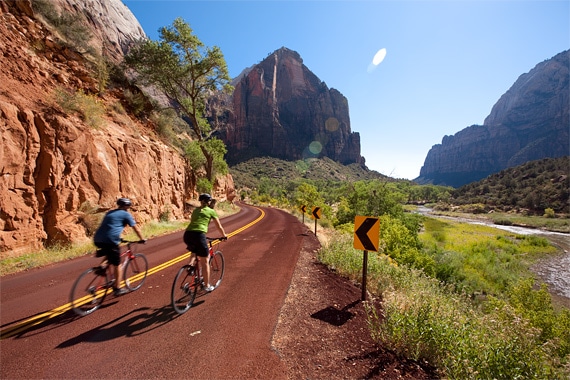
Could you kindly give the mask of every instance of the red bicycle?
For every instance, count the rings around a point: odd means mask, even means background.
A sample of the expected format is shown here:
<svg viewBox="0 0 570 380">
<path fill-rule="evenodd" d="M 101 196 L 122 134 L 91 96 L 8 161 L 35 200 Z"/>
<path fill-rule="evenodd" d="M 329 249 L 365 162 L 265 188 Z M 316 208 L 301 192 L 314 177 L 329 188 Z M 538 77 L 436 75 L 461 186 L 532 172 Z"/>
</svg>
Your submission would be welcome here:
<svg viewBox="0 0 570 380">
<path fill-rule="evenodd" d="M 200 257 L 196 256 L 196 260 L 194 265 L 187 264 L 180 268 L 173 282 L 171 294 L 171 300 L 174 310 L 179 314 L 184 314 L 193 304 L 197 294 L 198 290 L 203 290 L 205 286 L 202 273 L 201 265 L 199 265 Z M 213 245 L 213 241 L 218 241 L 227 240 L 227 238 L 213 238 L 207 237 L 209 244 L 209 254 L 208 258 L 210 267 L 210 282 L 216 289 L 221 284 L 224 274 L 224 258 L 222 252 L 218 250 L 214 252 Z"/>
<path fill-rule="evenodd" d="M 70 293 L 70 302 L 73 310 L 77 315 L 82 316 L 88 315 L 96 310 L 100 307 L 108 293 L 112 290 L 115 280 L 112 266 L 108 264 L 105 258 L 99 266 L 90 268 L 81 274 L 75 282 Z M 126 286 L 129 291 L 134 291 L 140 288 L 143 284 L 146 278 L 148 270 L 148 262 L 144 254 L 134 252 L 133 244 L 142 243 L 144 241 L 131 241 L 121 240 L 122 243 L 126 243 L 126 248 L 121 254 L 121 260 L 122 262 L 120 270 L 123 270 L 123 277 Z"/>
</svg>

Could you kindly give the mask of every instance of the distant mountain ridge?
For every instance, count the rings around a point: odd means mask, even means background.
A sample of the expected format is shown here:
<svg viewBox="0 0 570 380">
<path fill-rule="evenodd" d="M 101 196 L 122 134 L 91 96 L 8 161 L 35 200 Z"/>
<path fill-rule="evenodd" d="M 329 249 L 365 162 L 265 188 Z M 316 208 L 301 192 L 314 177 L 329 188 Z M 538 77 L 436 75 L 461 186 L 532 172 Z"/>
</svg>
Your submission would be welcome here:
<svg viewBox="0 0 570 380">
<path fill-rule="evenodd" d="M 562 157 L 570 154 L 569 83 L 570 49 L 536 65 L 530 72 L 520 76 L 510 89 L 498 100 L 483 125 L 474 125 L 464 129 L 452 136 L 444 136 L 441 144 L 434 145 L 428 153 L 419 176 L 413 181 L 423 184 L 429 183 L 459 187 L 505 169 L 538 159 Z"/>
</svg>

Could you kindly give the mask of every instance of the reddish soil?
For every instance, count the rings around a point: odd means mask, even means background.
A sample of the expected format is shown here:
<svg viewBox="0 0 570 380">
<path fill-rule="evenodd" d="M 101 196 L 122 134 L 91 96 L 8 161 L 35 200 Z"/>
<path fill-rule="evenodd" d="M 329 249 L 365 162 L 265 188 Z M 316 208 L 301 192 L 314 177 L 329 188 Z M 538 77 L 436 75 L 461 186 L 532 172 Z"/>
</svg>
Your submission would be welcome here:
<svg viewBox="0 0 570 380">
<path fill-rule="evenodd" d="M 288 369 L 287 377 L 291 379 L 431 379 L 438 378 L 437 373 L 428 367 L 422 368 L 419 363 L 398 357 L 386 347 L 382 347 L 375 343 L 369 332 L 366 313 L 361 298 L 362 293 L 361 288 L 347 279 L 336 274 L 317 261 L 316 256 L 319 245 L 316 237 L 309 247 L 303 247 L 275 332 L 272 343 L 274 348 Z M 380 307 L 378 300 L 371 299 L 367 295 L 367 302 L 373 302 L 376 307 Z"/>
</svg>

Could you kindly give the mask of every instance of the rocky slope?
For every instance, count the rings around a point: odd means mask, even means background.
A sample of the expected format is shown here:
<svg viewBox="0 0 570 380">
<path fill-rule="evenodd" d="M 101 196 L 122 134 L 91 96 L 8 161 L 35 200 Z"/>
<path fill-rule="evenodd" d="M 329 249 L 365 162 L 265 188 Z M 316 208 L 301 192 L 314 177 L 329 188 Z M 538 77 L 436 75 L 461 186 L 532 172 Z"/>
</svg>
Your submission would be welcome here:
<svg viewBox="0 0 570 380">
<path fill-rule="evenodd" d="M 440 144 L 433 146 L 429 152 L 416 182 L 442 184 L 457 187 L 478 180 L 496 172 L 534 160 L 560 157 L 570 155 L 570 137 L 569 132 L 570 118 L 569 81 L 570 51 L 565 51 L 537 65 L 529 72 L 520 76 L 510 89 L 496 103 L 483 125 L 473 125 L 452 136 L 445 136 Z"/>
<path fill-rule="evenodd" d="M 351 132 L 348 103 L 347 99 L 335 89 L 331 89 L 306 67 L 298 53 L 284 47 L 271 54 L 260 63 L 246 70 L 234 81 L 235 89 L 232 99 L 232 114 L 222 136 L 228 147 L 228 160 L 231 165 L 251 158 L 267 156 L 288 160 L 296 160 L 312 157 L 326 157 L 343 164 L 364 164 L 364 159 L 360 154 L 360 134 Z"/>
<path fill-rule="evenodd" d="M 65 243 L 86 239 L 96 224 L 101 211 L 113 207 L 116 197 L 125 196 L 133 199 L 135 217 L 141 223 L 167 215 L 178 219 L 185 216 L 186 201 L 193 197 L 194 179 L 180 153 L 157 138 L 152 131 L 152 126 L 142 124 L 128 115 L 121 104 L 121 90 L 116 88 L 99 93 L 92 67 L 83 55 L 59 42 L 59 37 L 36 18 L 30 0 L 0 1 L 0 51 L 2 55 L 0 72 L 0 258 L 17 255 L 21 252 L 48 244 Z M 61 0 L 51 2 L 62 9 L 73 4 L 77 13 L 86 14 L 106 40 L 116 39 L 117 45 L 101 43 L 101 46 L 112 46 L 112 54 L 120 54 L 117 48 L 142 35 L 142 30 L 128 9 L 118 0 L 75 2 Z M 58 94 L 84 94 L 92 110 L 103 110 L 96 125 L 90 123 L 85 113 L 76 113 L 63 108 L 56 100 Z M 233 189 L 233 180 L 229 177 L 219 180 L 217 196 L 222 198 Z M 109 24 L 132 26 L 128 28 L 104 28 L 99 22 L 112 19 Z M 96 17 L 98 12 L 104 13 L 113 8 L 112 18 Z"/>
</svg>

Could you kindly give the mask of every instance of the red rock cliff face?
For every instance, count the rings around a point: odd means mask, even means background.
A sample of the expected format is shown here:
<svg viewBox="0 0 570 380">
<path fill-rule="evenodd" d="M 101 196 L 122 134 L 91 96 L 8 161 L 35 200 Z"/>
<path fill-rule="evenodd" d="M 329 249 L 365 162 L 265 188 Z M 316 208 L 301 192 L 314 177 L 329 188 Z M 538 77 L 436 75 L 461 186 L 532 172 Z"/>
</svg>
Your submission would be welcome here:
<svg viewBox="0 0 570 380">
<path fill-rule="evenodd" d="M 491 113 L 485 120 L 484 125 L 473 125 L 452 136 L 445 136 L 440 144 L 433 146 L 428 153 L 417 182 L 424 183 L 444 184 L 459 187 L 467 183 L 479 180 L 493 173 L 538 159 L 562 157 L 570 154 L 570 112 L 569 85 L 570 51 L 565 51 L 535 66 L 531 71 L 520 76 L 510 89 L 505 93 L 493 107 Z"/>
<path fill-rule="evenodd" d="M 233 117 L 224 133 L 223 138 L 228 146 L 228 160 L 234 163 L 254 157 L 267 156 L 290 160 L 295 160 L 311 157 L 328 157 L 343 164 L 359 163 L 364 165 L 364 159 L 360 154 L 360 135 L 351 131 L 348 104 L 347 99 L 335 89 L 330 89 L 303 65 L 301 57 L 295 52 L 285 48 L 281 48 L 254 67 L 236 83 L 233 95 Z"/>
<path fill-rule="evenodd" d="M 35 20 L 29 1 L 0 2 L 0 132 L 0 258 L 17 255 L 21 252 L 53 243 L 67 243 L 87 239 L 94 222 L 95 212 L 113 208 L 118 197 L 125 196 L 134 200 L 133 214 L 139 223 L 157 219 L 166 213 L 177 219 L 186 218 L 185 202 L 193 197 L 194 180 L 184 159 L 179 153 L 156 138 L 150 129 L 112 107 L 120 101 L 110 91 L 97 99 L 105 111 L 100 125 L 94 128 L 74 114 L 67 114 L 54 101 L 56 89 L 82 90 L 86 93 L 97 93 L 96 85 L 81 56 L 55 44 L 52 34 Z M 215 196 L 222 199 L 233 192 L 233 180 L 229 177 L 218 180 Z"/>
</svg>

